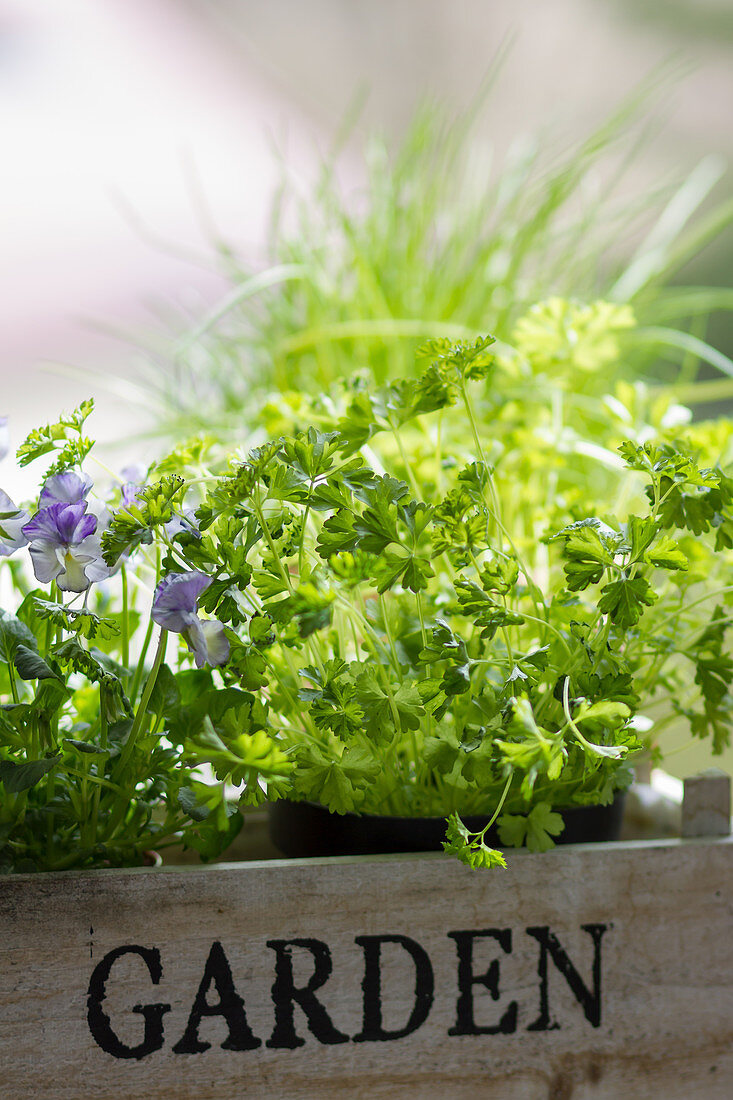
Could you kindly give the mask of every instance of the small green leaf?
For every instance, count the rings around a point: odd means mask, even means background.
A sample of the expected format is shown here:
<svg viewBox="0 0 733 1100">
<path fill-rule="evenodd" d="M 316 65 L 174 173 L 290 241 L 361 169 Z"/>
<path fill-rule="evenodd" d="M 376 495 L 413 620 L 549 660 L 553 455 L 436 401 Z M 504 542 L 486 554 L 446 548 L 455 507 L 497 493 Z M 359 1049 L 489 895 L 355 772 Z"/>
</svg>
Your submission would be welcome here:
<svg viewBox="0 0 733 1100">
<path fill-rule="evenodd" d="M 18 763 L 8 760 L 0 760 L 0 779 L 3 783 L 8 793 L 17 793 L 32 788 L 48 773 L 52 770 L 61 759 L 60 754 L 50 757 Z"/>
<path fill-rule="evenodd" d="M 689 564 L 687 558 L 679 548 L 678 542 L 670 536 L 664 535 L 644 555 L 646 562 L 657 567 L 673 570 L 687 570 Z"/>
<path fill-rule="evenodd" d="M 611 700 L 601 700 L 593 704 L 583 700 L 574 717 L 575 723 L 588 723 L 592 728 L 618 729 L 624 725 L 631 715 L 631 709 L 622 702 Z"/>
<path fill-rule="evenodd" d="M 634 515 L 630 515 L 627 522 L 627 528 L 631 549 L 631 561 L 636 562 L 644 559 L 645 553 L 654 540 L 657 534 L 657 526 L 653 519 L 649 517 L 640 518 Z"/>
<path fill-rule="evenodd" d="M 28 650 L 37 651 L 38 647 L 35 637 L 26 625 L 19 619 L 0 610 L 0 662 L 8 664 L 14 663 L 14 657 L 19 645 L 24 645 Z"/>
<path fill-rule="evenodd" d="M 203 863 L 215 859 L 231 845 L 243 827 L 244 819 L 238 807 L 234 805 L 220 803 L 216 812 L 212 812 L 203 820 L 194 822 L 183 831 L 184 847 L 195 849 Z"/>
<path fill-rule="evenodd" d="M 99 746 L 80 740 L 69 738 L 63 738 L 63 744 L 70 747 L 75 750 L 84 754 L 99 754 L 104 751 Z"/>
<path fill-rule="evenodd" d="M 105 641 L 120 635 L 120 627 L 114 619 L 108 617 L 104 618 L 86 609 L 73 609 L 33 595 L 33 603 L 34 609 L 39 618 L 50 621 L 54 626 L 92 640 L 98 635 Z"/>
<path fill-rule="evenodd" d="M 188 788 L 181 788 L 178 792 L 177 801 L 186 814 L 196 821 L 205 821 L 209 816 L 212 810 L 205 804 L 199 803 L 195 792 Z"/>
<path fill-rule="evenodd" d="M 180 702 L 180 691 L 176 682 L 176 678 L 167 664 L 163 664 L 160 668 L 147 707 L 149 712 L 155 714 L 169 714 Z"/>
<path fill-rule="evenodd" d="M 600 611 L 610 616 L 612 622 L 623 629 L 636 625 L 642 615 L 644 606 L 651 606 L 658 598 L 657 593 L 652 590 L 648 581 L 642 577 L 625 577 L 608 583 L 601 591 L 601 598 L 598 605 Z"/>
<path fill-rule="evenodd" d="M 599 582 L 606 568 L 614 564 L 613 555 L 599 533 L 599 521 L 589 521 L 584 525 L 577 524 L 568 529 L 564 550 L 566 561 L 564 567 L 567 579 L 567 585 L 570 591 L 579 591 L 584 589 L 590 584 Z"/>
<path fill-rule="evenodd" d="M 20 678 L 26 680 L 61 679 L 39 654 L 25 645 L 17 644 L 13 662 Z"/>
</svg>

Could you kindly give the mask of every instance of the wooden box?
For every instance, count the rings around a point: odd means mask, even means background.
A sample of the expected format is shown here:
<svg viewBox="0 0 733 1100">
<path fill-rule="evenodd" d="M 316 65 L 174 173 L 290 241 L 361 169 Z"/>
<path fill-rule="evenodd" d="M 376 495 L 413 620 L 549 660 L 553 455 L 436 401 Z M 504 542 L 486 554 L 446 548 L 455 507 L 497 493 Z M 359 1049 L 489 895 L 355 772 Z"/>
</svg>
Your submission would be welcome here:
<svg viewBox="0 0 733 1100">
<path fill-rule="evenodd" d="M 0 1094 L 4 1100 L 94 1100 L 263 1098 L 467 1100 L 487 1096 L 504 1099 L 727 1100 L 733 1095 L 733 845 L 727 837 L 565 847 L 543 855 L 511 853 L 508 871 L 474 872 L 440 855 L 250 862 L 209 867 L 13 876 L 0 880 L 0 934 L 4 953 L 0 981 Z"/>
</svg>

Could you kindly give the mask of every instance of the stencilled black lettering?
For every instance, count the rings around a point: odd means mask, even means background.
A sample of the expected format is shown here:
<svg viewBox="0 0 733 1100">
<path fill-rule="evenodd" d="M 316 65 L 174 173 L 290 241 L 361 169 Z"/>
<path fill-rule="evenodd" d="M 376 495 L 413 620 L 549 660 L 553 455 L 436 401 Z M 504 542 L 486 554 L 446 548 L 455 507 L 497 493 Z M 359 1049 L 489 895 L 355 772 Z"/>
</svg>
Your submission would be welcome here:
<svg viewBox="0 0 733 1100">
<path fill-rule="evenodd" d="M 560 1025 L 551 1018 L 549 1003 L 548 976 L 548 958 L 552 960 L 559 973 L 563 976 L 576 999 L 582 1007 L 586 1019 L 596 1028 L 600 1027 L 602 1006 L 601 1001 L 601 939 L 610 926 L 606 924 L 585 924 L 580 927 L 591 936 L 594 950 L 592 969 L 592 991 L 586 986 L 557 937 L 547 926 L 526 928 L 526 933 L 536 939 L 540 945 L 538 968 L 540 999 L 540 1010 L 538 1018 L 528 1026 L 527 1031 L 543 1031 L 559 1029 Z"/>
<path fill-rule="evenodd" d="M 304 938 L 289 940 L 267 940 L 267 946 L 276 952 L 275 979 L 272 989 L 272 998 L 275 1010 L 275 1026 L 271 1036 L 266 1043 L 266 1047 L 292 1049 L 304 1045 L 305 1040 L 296 1033 L 294 1015 L 295 1004 L 299 1005 L 305 1016 L 309 1030 L 320 1043 L 328 1045 L 348 1042 L 350 1038 L 334 1026 L 325 1008 L 315 996 L 315 991 L 321 988 L 331 975 L 333 967 L 330 950 L 325 942 L 315 939 Z M 293 968 L 293 948 L 300 948 L 311 953 L 314 964 L 313 973 L 304 987 L 295 987 Z"/>
<path fill-rule="evenodd" d="M 255 1049 L 261 1045 L 261 1040 L 253 1035 L 247 1021 L 243 999 L 236 991 L 229 963 L 220 941 L 214 941 L 206 962 L 203 976 L 190 1013 L 186 1028 L 182 1037 L 172 1048 L 175 1054 L 190 1054 L 202 1052 L 210 1048 L 211 1044 L 199 1038 L 199 1027 L 203 1017 L 224 1016 L 229 1030 L 228 1038 L 220 1044 L 222 1049 L 236 1051 L 247 1051 Z M 213 1005 L 208 1003 L 207 994 L 213 984 L 220 999 Z"/>
<path fill-rule="evenodd" d="M 168 1004 L 158 1003 L 134 1006 L 132 1011 L 144 1017 L 144 1032 L 142 1041 L 136 1046 L 130 1047 L 122 1042 L 113 1029 L 110 1018 L 101 1006 L 106 994 L 106 984 L 110 977 L 114 963 L 124 955 L 137 954 L 145 963 L 153 985 L 158 985 L 162 977 L 162 967 L 159 949 L 134 945 L 117 947 L 105 955 L 95 968 L 90 978 L 87 1005 L 87 1018 L 89 1029 L 96 1043 L 107 1053 L 118 1059 L 140 1059 L 162 1048 L 164 1041 L 163 1017 L 172 1007 Z"/>
<path fill-rule="evenodd" d="M 428 1018 L 434 1000 L 434 977 L 432 965 L 425 949 L 413 939 L 403 935 L 388 934 L 355 937 L 355 941 L 364 950 L 364 977 L 362 982 L 363 1000 L 363 1023 L 361 1032 L 353 1037 L 353 1042 L 386 1041 L 400 1039 L 416 1031 Z M 411 957 L 415 971 L 415 983 L 413 1005 L 408 1019 L 403 1027 L 396 1029 L 385 1029 L 383 1025 L 382 1002 L 381 949 L 384 944 L 397 944 Z"/>
<path fill-rule="evenodd" d="M 474 1014 L 474 987 L 479 984 L 486 988 L 494 1001 L 499 1001 L 499 959 L 494 959 L 483 974 L 475 974 L 473 952 L 475 940 L 490 938 L 496 940 L 504 953 L 508 955 L 512 954 L 512 937 L 511 928 L 474 931 L 456 931 L 447 933 L 455 942 L 458 955 L 458 996 L 456 1004 L 456 1024 L 447 1031 L 450 1036 L 465 1035 L 479 1035 L 510 1034 L 516 1031 L 518 1006 L 516 1001 L 512 1001 L 496 1024 L 480 1026 L 476 1024 Z"/>
</svg>

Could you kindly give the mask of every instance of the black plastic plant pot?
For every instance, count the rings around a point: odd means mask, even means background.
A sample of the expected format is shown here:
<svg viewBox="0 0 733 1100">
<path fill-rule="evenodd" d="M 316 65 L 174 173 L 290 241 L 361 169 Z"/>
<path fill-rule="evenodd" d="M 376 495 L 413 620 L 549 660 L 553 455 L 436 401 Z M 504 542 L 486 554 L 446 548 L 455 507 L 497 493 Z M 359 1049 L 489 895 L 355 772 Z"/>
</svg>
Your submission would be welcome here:
<svg viewBox="0 0 733 1100">
<path fill-rule="evenodd" d="M 291 858 L 441 851 L 446 829 L 445 818 L 414 818 L 374 815 L 336 814 L 315 803 L 281 800 L 269 806 L 269 829 L 272 842 L 284 856 Z M 565 828 L 556 840 L 558 844 L 570 844 L 619 840 L 623 815 L 624 792 L 619 792 L 611 805 L 576 807 L 558 811 L 564 819 Z M 462 818 L 469 831 L 478 831 L 486 825 L 487 816 L 468 816 Z M 487 835 L 488 842 L 495 845 L 501 844 L 493 827 Z"/>
</svg>

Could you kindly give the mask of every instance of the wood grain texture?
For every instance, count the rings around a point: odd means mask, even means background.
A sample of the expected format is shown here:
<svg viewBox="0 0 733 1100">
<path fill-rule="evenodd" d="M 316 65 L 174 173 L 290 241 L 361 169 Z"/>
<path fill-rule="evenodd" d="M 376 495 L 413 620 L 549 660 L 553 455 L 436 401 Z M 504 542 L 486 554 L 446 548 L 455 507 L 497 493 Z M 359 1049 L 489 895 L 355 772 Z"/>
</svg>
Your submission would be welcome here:
<svg viewBox="0 0 733 1100">
<path fill-rule="evenodd" d="M 508 872 L 473 872 L 439 855 L 254 863 L 203 868 L 4 877 L 0 882 L 0 933 L 4 953 L 0 983 L 0 1051 L 3 1099 L 105 1100 L 246 1097 L 289 1100 L 347 1098 L 453 1100 L 489 1096 L 509 1100 L 659 1100 L 728 1100 L 733 1093 L 733 842 L 727 839 L 646 842 L 570 847 L 541 855 L 513 852 Z M 433 997 L 426 1020 L 411 1034 L 387 1041 L 352 1041 L 364 1028 L 365 941 L 354 937 L 408 937 L 425 951 L 433 973 Z M 319 940 L 330 954 L 332 973 L 314 993 L 341 1042 L 322 1044 L 297 1003 L 291 1012 L 298 1048 L 273 1048 L 275 959 L 287 956 L 296 988 L 306 988 L 316 966 L 312 949 L 266 946 L 274 941 Z M 141 954 L 123 954 L 110 966 L 102 1008 L 120 1042 L 132 1048 L 142 1042 L 146 1020 L 133 1008 L 165 1002 L 162 1048 L 139 1058 L 117 1058 L 95 1043 L 86 1018 L 91 975 L 110 952 L 124 945 L 158 951 L 162 973 L 156 985 Z M 177 1054 L 214 943 L 220 944 L 251 1033 L 262 1044 L 250 1050 L 221 1049 L 232 1033 L 224 1015 L 202 1015 L 194 1038 L 208 1050 Z M 403 1029 L 415 1005 L 415 963 L 402 942 L 381 945 L 381 1026 L 388 1031 Z M 504 1034 L 455 1034 L 459 988 L 457 939 L 447 933 L 493 931 L 493 936 L 472 937 L 474 958 L 471 984 L 475 1027 L 495 1027 L 516 1004 L 514 1027 Z M 585 1008 L 552 954 L 545 951 L 547 1014 L 556 1028 L 528 1031 L 542 1016 L 542 935 L 554 934 L 585 989 Z M 594 997 L 594 937 L 583 925 L 606 925 L 600 940 L 600 1026 L 593 1026 L 585 1011 Z M 222 990 L 212 984 L 199 1004 L 216 1008 Z"/>
</svg>

